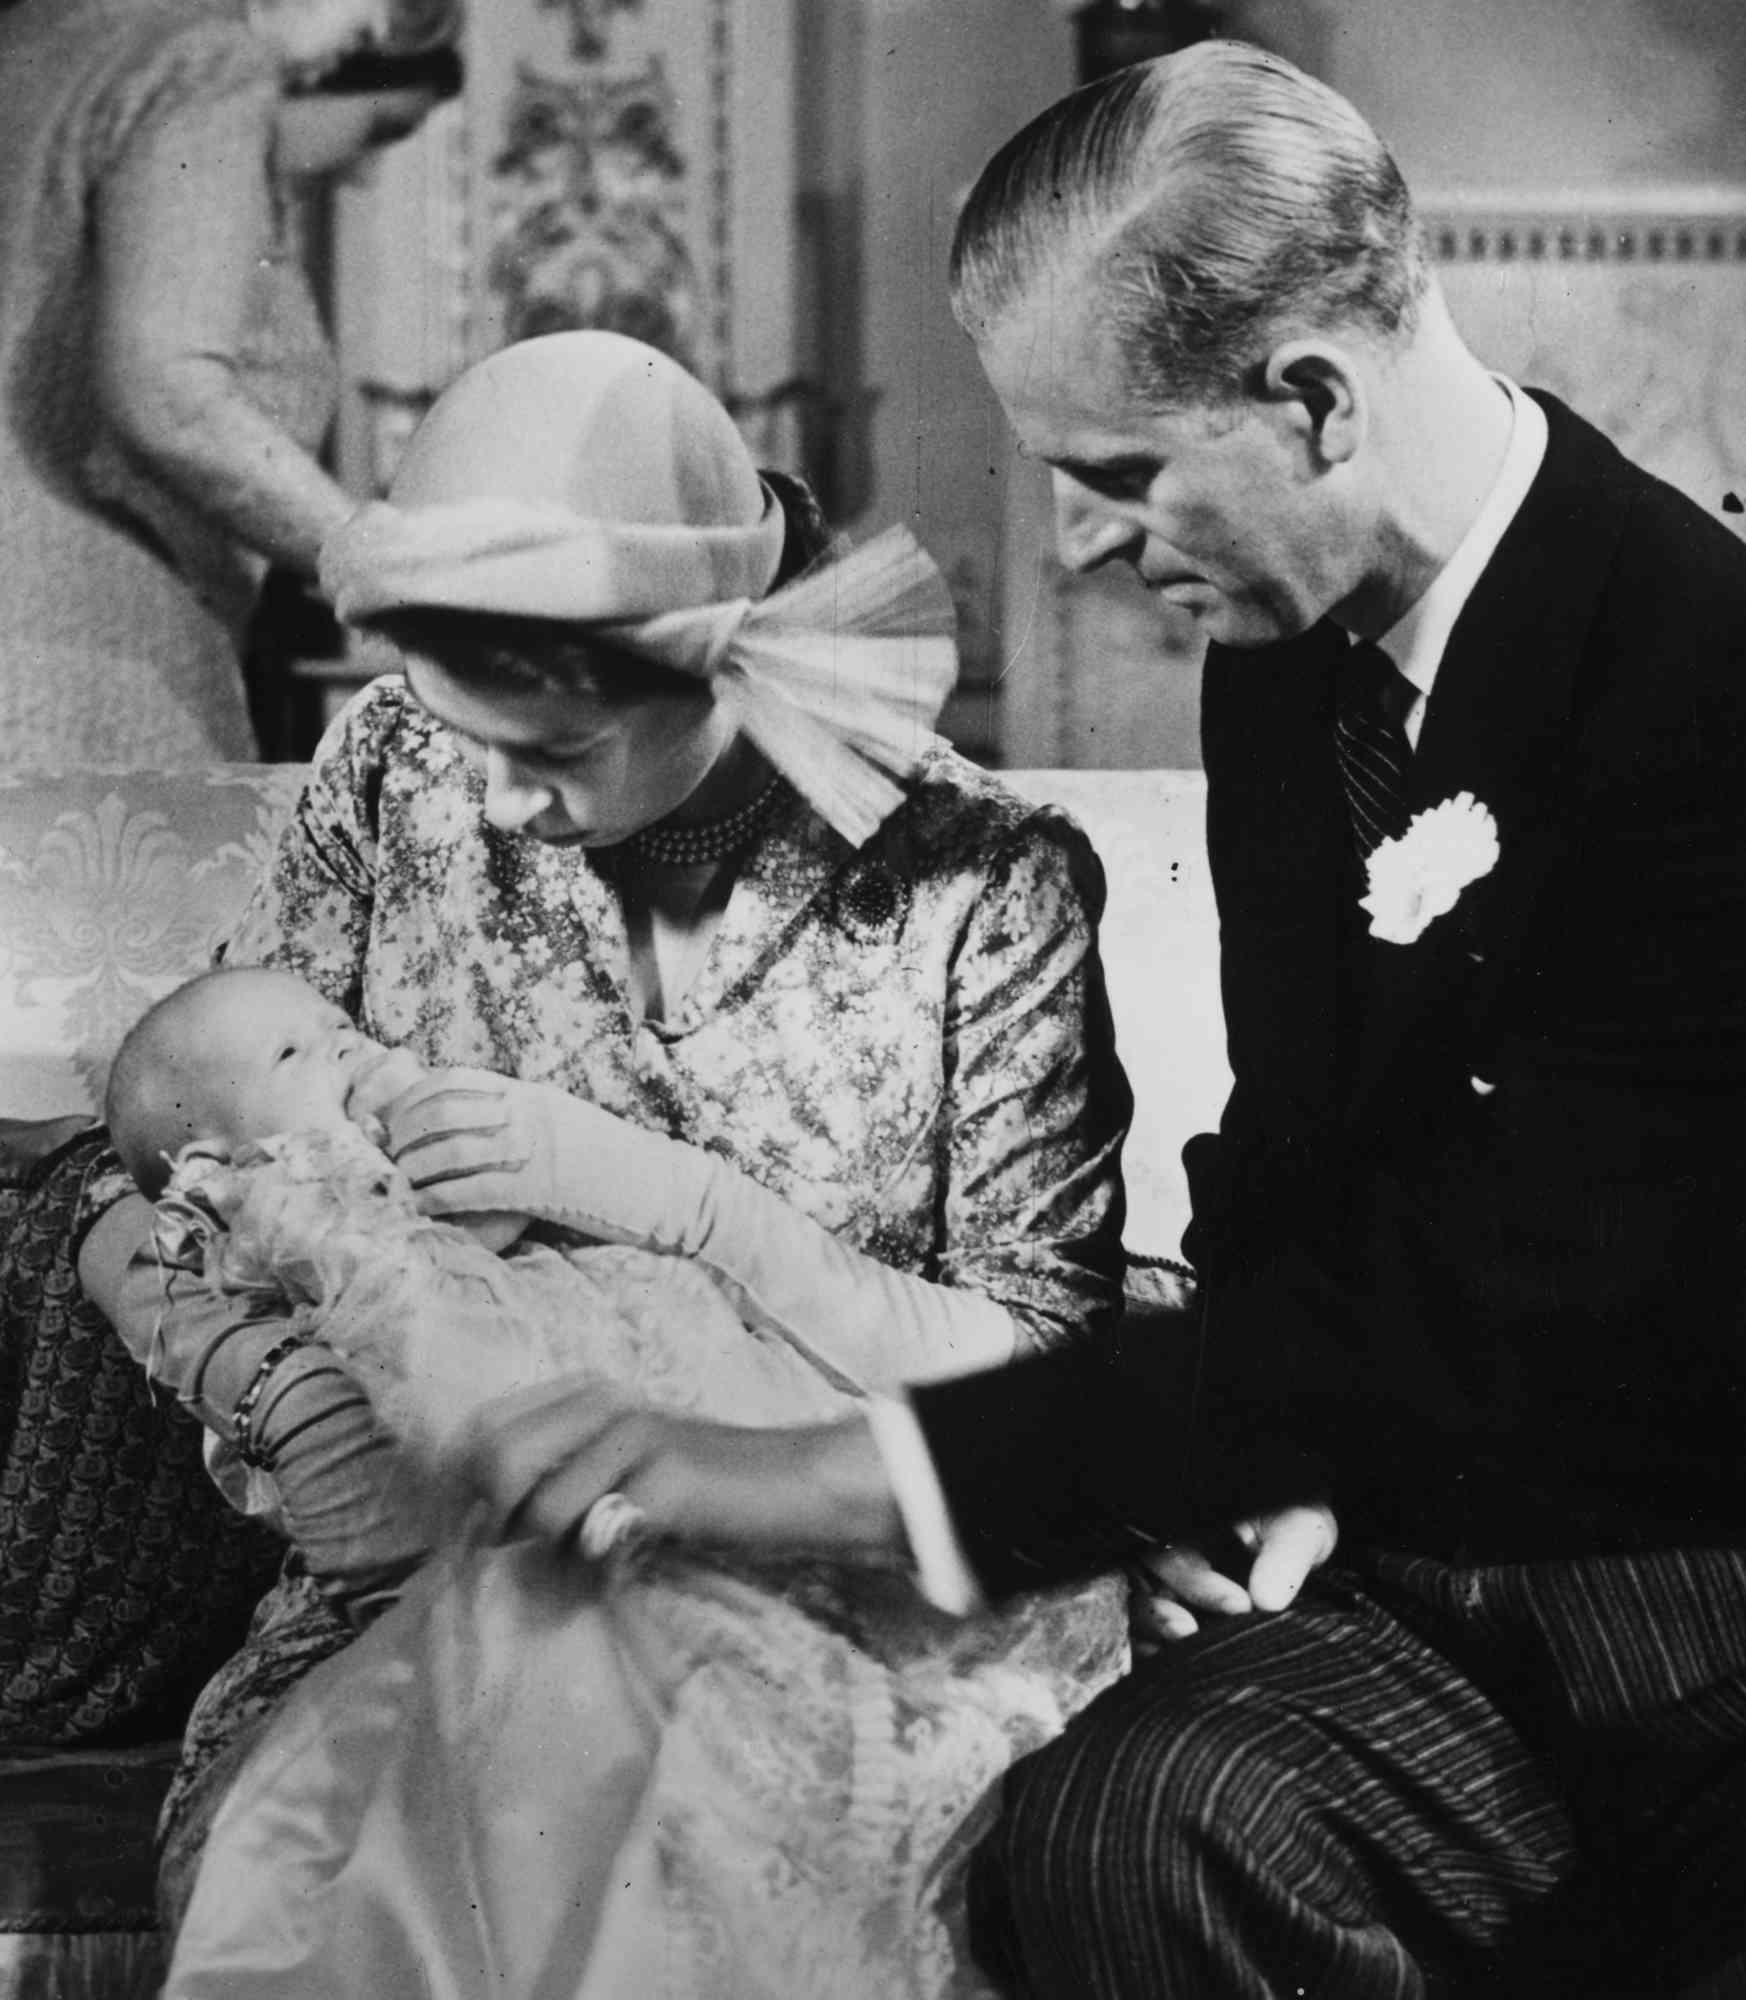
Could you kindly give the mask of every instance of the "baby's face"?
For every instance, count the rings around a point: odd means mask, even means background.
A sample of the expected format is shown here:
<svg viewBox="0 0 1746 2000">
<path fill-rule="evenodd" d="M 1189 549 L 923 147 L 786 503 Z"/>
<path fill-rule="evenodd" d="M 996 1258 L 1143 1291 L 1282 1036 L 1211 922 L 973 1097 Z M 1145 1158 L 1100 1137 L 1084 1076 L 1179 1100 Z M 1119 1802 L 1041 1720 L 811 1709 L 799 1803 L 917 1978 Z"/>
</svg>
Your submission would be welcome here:
<svg viewBox="0 0 1746 2000">
<path fill-rule="evenodd" d="M 384 1053 L 382 1045 L 363 1035 L 344 1012 L 293 975 L 269 970 L 242 970 L 214 982 L 202 992 L 190 1040 L 190 1057 L 198 1077 L 202 1135 L 236 1144 L 288 1131 L 333 1130 L 348 1123 L 348 1098 L 355 1080 Z"/>
</svg>

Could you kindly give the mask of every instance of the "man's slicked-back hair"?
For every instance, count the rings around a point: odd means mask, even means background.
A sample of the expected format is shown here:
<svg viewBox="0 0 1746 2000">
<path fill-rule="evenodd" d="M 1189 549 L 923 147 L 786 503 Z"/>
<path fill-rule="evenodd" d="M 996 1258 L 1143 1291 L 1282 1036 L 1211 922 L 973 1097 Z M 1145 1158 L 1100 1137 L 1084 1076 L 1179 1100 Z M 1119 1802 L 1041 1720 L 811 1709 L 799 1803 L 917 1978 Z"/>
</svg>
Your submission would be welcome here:
<svg viewBox="0 0 1746 2000">
<path fill-rule="evenodd" d="M 979 176 L 958 221 L 949 264 L 954 311 L 971 336 L 981 338 L 1022 302 L 1035 303 L 1052 284 L 1080 302 L 1089 297 L 1113 334 L 1133 392 L 1155 406 L 1224 401 L 1244 391 L 1276 342 L 1295 333 L 1354 329 L 1385 337 L 1410 330 L 1429 280 L 1418 225 L 1404 179 L 1381 141 L 1345 99 L 1281 59 L 1244 43 L 1212 41 L 1118 71 L 1059 100 L 1003 146 Z"/>
</svg>

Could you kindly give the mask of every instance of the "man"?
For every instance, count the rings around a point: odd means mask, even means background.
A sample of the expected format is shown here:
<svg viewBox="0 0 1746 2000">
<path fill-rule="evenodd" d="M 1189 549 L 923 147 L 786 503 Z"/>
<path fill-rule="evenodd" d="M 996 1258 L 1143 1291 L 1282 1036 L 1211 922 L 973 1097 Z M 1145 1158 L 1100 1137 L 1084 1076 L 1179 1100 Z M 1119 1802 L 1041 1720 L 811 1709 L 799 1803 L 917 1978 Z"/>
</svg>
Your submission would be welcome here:
<svg viewBox="0 0 1746 2000">
<path fill-rule="evenodd" d="M 953 252 L 954 301 L 1025 449 L 1053 467 L 1070 561 L 1123 560 L 1208 630 L 1202 725 L 1234 1089 L 1218 1133 L 1189 1145 L 1203 1318 L 1194 1354 L 1129 1342 L 1095 1364 L 1056 1358 L 916 1392 L 907 1425 L 770 1438 L 625 1418 L 605 1428 L 559 1401 L 508 1415 L 481 1447 L 482 1476 L 504 1505 L 557 1535 L 612 1486 L 678 1532 L 873 1549 L 910 1541 L 925 1573 L 951 1573 L 950 1535 L 916 1495 L 936 1475 L 961 1556 L 996 1595 L 1239 1518 L 1263 1551 L 1325 1491 L 1340 1508 L 1346 1550 L 1284 1617 L 1219 1620 L 1143 1665 L 1017 1779 L 987 1859 L 985 1916 L 1037 1994 L 1412 1996 L 1434 1991 L 1730 1992 L 1746 1935 L 1746 1504 L 1740 1476 L 1746 1131 L 1746 551 L 1697 508 L 1632 466 L 1568 410 L 1489 375 L 1461 343 L 1425 266 L 1406 188 L 1375 135 L 1339 97 L 1258 50 L 1212 42 L 1075 92 L 1006 145 L 970 195 Z M 1317 1552 L 1300 1549 L 1245 1599 L 1279 1603 Z"/>
</svg>

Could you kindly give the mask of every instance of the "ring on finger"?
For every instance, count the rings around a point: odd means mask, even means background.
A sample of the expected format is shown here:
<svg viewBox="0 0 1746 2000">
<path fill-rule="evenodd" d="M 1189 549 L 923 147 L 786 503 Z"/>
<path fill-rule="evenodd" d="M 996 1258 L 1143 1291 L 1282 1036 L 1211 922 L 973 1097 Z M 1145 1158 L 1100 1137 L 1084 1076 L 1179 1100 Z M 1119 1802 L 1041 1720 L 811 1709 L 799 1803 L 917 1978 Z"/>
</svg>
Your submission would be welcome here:
<svg viewBox="0 0 1746 2000">
<path fill-rule="evenodd" d="M 576 1547 L 584 1562 L 598 1563 L 639 1533 L 646 1524 L 645 1512 L 624 1494 L 616 1489 L 603 1494 L 587 1509 L 576 1531 Z"/>
</svg>

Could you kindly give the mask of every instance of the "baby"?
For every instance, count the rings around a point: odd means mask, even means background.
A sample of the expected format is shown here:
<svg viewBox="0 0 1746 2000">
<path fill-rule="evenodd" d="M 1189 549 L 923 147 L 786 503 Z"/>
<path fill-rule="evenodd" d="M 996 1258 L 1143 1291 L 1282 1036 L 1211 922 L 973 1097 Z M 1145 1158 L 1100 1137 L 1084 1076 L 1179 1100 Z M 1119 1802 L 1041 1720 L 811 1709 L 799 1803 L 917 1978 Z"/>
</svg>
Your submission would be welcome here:
<svg viewBox="0 0 1746 2000">
<path fill-rule="evenodd" d="M 425 1962 L 431 1911 L 459 1926 L 436 1955 L 458 1965 L 486 1939 L 493 1991 L 550 1991 L 548 1958 L 588 1935 L 588 1972 L 565 1991 L 840 1993 L 959 2000 L 987 1991 L 963 1947 L 963 1871 L 1001 1775 L 1125 1663 L 1124 1617 L 1112 1591 L 961 1623 L 932 1612 L 902 1575 L 712 1557 L 602 1532 L 586 1566 L 553 1561 L 539 1545 L 476 1546 L 460 1528 L 452 1470 L 469 1418 L 487 1400 L 565 1373 L 597 1379 L 611 1396 L 748 1423 L 805 1423 L 842 1415 L 875 1368 L 847 1342 L 831 1363 L 731 1305 L 701 1263 L 496 1215 L 458 1227 L 419 1215 L 406 1179 L 373 1141 L 373 1112 L 426 1072 L 411 1055 L 384 1049 L 298 978 L 276 970 L 209 973 L 153 1008 L 117 1054 L 106 1109 L 117 1148 L 157 1207 L 165 1331 L 152 1361 L 252 1471 L 251 1503 L 273 1508 L 327 1591 L 368 1631 L 300 1685 L 229 1794 L 209 1838 L 167 1993 L 215 1990 L 179 1968 L 248 1960 L 258 1937 L 299 1929 L 300 1991 L 387 1990 L 308 1970 L 330 1947 L 328 1913 L 349 1895 L 346 1856 L 365 1850 L 420 1914 L 394 1931 L 387 1902 L 367 1899 L 374 1948 Z M 331 1950 L 349 1966 L 350 1932 L 339 1926 Z"/>
<path fill-rule="evenodd" d="M 104 1112 L 113 1142 L 143 1195 L 157 1201 L 185 1147 L 223 1160 L 241 1146 L 291 1131 L 336 1133 L 354 1128 L 379 1136 L 368 1106 L 384 1102 L 426 1073 L 410 1052 L 389 1050 L 363 1034 L 345 1012 L 297 976 L 271 968 L 217 968 L 192 979 L 152 1006 L 124 1039 L 110 1071 Z M 526 1218 L 499 1215 L 463 1219 L 493 1249 L 505 1249 L 527 1228 Z"/>
<path fill-rule="evenodd" d="M 192 1404 L 221 1441 L 211 1460 L 220 1484 L 239 1505 L 273 1515 L 301 1542 L 298 1521 L 354 1522 L 357 1531 L 304 1550 L 330 1595 L 359 1620 L 379 1610 L 427 1540 L 414 1526 L 443 1511 L 422 1475 L 442 1470 L 471 1414 L 490 1398 L 563 1373 L 599 1373 L 619 1387 L 657 1374 L 668 1391 L 707 1378 L 711 1350 L 734 1380 L 714 1380 L 711 1411 L 791 1406 L 799 1422 L 818 1398 L 808 1373 L 754 1342 L 708 1275 L 684 1260 L 631 1246 L 603 1245 L 521 1215 L 490 1213 L 433 1222 L 418 1216 L 404 1181 L 380 1149 L 379 1107 L 428 1073 L 410 1052 L 385 1048 L 298 976 L 271 968 L 219 968 L 198 976 L 154 1005 L 125 1038 L 112 1065 L 104 1110 L 113 1141 L 140 1190 L 157 1204 L 156 1245 L 163 1266 L 194 1276 L 227 1311 L 194 1319 L 179 1313 L 176 1350 L 159 1347 L 147 1366 Z M 383 1453 L 380 1435 L 358 1433 L 357 1387 L 413 1461 Z M 688 1370 L 673 1349 L 676 1328 L 693 1360 Z M 514 1278 L 493 1269 L 507 1253 Z"/>
</svg>

